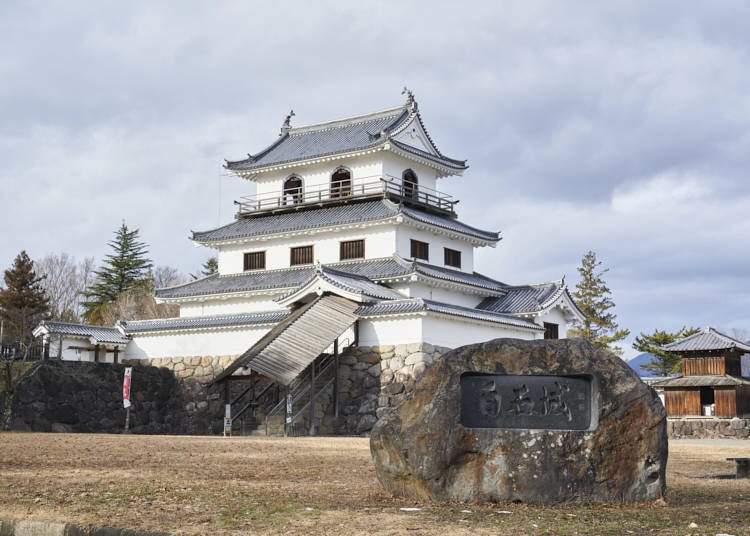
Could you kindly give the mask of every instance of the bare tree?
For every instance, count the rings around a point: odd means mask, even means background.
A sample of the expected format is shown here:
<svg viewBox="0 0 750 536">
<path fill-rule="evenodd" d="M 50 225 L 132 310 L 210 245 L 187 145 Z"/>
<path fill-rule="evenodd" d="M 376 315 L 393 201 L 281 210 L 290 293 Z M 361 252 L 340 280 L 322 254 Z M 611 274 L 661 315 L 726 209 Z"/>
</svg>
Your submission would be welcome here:
<svg viewBox="0 0 750 536">
<path fill-rule="evenodd" d="M 179 316 L 179 305 L 157 303 L 153 295 L 153 283 L 149 280 L 140 285 L 121 293 L 115 301 L 107 304 L 102 308 L 101 315 L 102 325 L 114 325 L 117 320 L 143 320 L 159 318 L 167 318 Z"/>
<path fill-rule="evenodd" d="M 170 266 L 160 265 L 153 270 L 152 276 L 154 288 L 163 288 L 173 286 L 187 281 L 188 279 L 180 273 L 178 269 Z"/>
<path fill-rule="evenodd" d="M 93 282 L 95 263 L 93 256 L 79 261 L 67 253 L 63 252 L 58 254 L 50 254 L 35 262 L 35 266 L 39 275 L 44 277 L 41 283 L 50 299 L 51 319 L 72 322 L 80 321 L 82 310 L 80 303 L 81 293 Z"/>
</svg>

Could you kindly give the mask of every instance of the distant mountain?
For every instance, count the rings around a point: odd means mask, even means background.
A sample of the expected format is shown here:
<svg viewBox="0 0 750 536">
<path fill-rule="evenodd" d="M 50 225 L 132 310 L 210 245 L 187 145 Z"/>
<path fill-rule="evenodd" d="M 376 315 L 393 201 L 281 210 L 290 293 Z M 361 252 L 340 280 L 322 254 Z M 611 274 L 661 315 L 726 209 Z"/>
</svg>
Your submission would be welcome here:
<svg viewBox="0 0 750 536">
<path fill-rule="evenodd" d="M 647 364 L 656 357 L 652 354 L 644 352 L 627 361 L 628 365 L 632 368 L 637 372 L 639 376 L 644 377 L 654 377 L 658 375 L 653 372 L 649 371 L 642 368 L 642 365 Z"/>
</svg>

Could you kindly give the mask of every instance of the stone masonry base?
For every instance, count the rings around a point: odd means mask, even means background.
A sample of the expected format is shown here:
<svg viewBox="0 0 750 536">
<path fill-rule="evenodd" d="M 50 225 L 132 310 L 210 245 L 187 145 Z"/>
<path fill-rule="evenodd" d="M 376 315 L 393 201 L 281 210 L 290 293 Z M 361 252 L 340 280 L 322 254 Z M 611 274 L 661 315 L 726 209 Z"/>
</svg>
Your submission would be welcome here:
<svg viewBox="0 0 750 536">
<path fill-rule="evenodd" d="M 750 419 L 732 418 L 704 417 L 672 417 L 667 419 L 667 430 L 669 439 L 694 438 L 727 438 L 746 439 L 750 438 Z"/>
</svg>

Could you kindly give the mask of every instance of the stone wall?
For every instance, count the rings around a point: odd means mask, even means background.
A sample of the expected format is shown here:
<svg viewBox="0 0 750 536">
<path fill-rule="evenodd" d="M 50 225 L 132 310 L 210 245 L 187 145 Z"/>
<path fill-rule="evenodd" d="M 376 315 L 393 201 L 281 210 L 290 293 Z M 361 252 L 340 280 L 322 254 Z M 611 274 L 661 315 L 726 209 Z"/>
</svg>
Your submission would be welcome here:
<svg viewBox="0 0 750 536">
<path fill-rule="evenodd" d="M 364 347 L 356 347 L 349 349 L 342 354 L 340 361 L 340 416 L 336 431 L 340 434 L 364 434 L 370 431 L 379 417 L 401 402 L 432 363 L 450 348 L 434 346 L 428 343 L 413 343 L 411 344 Z"/>
<path fill-rule="evenodd" d="M 227 355 L 225 356 L 194 356 L 155 358 L 130 361 L 134 363 L 164 368 L 172 372 L 182 386 L 180 403 L 186 415 L 182 433 L 195 434 L 216 434 L 221 432 L 224 413 L 224 401 L 220 386 L 212 386 L 211 381 L 239 356 Z"/>
<path fill-rule="evenodd" d="M 667 431 L 669 439 L 694 438 L 727 438 L 746 439 L 750 438 L 750 419 L 707 417 L 688 417 L 684 418 L 667 418 Z"/>
<path fill-rule="evenodd" d="M 43 361 L 36 364 L 20 378 L 15 387 L 15 395 L 12 401 L 11 430 L 55 432 L 120 433 L 124 430 L 125 414 L 122 398 L 122 388 L 125 365 L 120 364 L 110 364 L 62 361 Z M 131 396 L 130 432 L 149 434 L 171 434 L 182 433 L 186 416 L 179 402 L 182 396 L 180 382 L 167 370 L 137 364 L 133 369 Z"/>
</svg>

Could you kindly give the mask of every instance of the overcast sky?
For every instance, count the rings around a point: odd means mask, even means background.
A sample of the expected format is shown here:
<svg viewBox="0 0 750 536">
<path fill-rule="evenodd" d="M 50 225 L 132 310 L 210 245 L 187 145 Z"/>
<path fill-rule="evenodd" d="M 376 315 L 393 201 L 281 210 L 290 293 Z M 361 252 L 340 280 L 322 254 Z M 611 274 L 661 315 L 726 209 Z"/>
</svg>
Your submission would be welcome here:
<svg viewBox="0 0 750 536">
<path fill-rule="evenodd" d="M 101 260 L 120 221 L 139 229 L 155 263 L 195 273 L 213 251 L 191 245 L 190 230 L 205 230 L 232 220 L 234 199 L 253 192 L 251 184 L 225 174 L 222 159 L 239 159 L 274 142 L 286 112 L 295 109 L 294 126 L 400 106 L 404 84 L 414 91 L 430 133 L 443 154 L 470 161 L 466 175 L 442 180 L 439 187 L 460 199 L 460 219 L 476 226 L 503 232 L 499 246 L 479 251 L 476 270 L 514 285 L 567 277 L 572 286 L 578 279 L 576 268 L 585 252 L 593 249 L 606 267 L 620 325 L 634 332 L 679 328 L 682 324 L 750 330 L 750 181 L 746 180 L 750 162 L 750 8 L 746 2 L 695 3 L 675 2 L 298 2 L 98 2 L 0 2 L 0 224 L 0 267 L 7 268 L 22 248 L 35 258 L 58 252 Z"/>
</svg>

